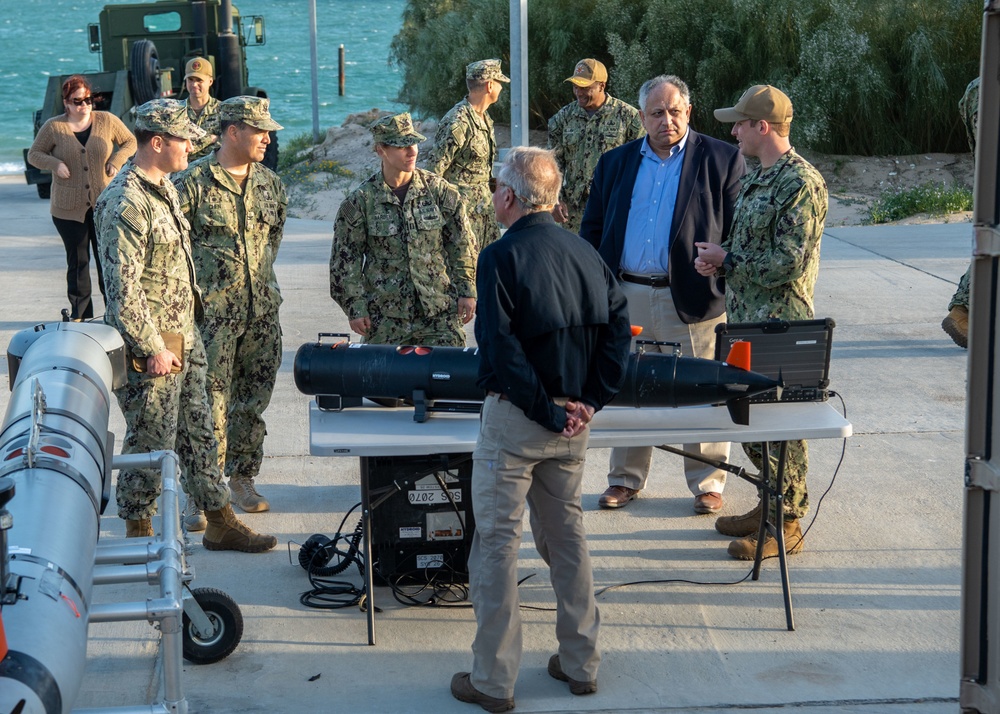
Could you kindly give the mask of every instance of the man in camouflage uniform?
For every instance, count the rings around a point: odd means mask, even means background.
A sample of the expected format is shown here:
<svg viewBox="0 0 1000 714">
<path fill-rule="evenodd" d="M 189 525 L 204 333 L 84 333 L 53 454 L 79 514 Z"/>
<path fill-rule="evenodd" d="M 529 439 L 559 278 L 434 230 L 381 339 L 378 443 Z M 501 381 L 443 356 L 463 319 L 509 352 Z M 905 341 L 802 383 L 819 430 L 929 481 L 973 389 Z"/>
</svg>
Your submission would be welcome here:
<svg viewBox="0 0 1000 714">
<path fill-rule="evenodd" d="M 548 148 L 552 149 L 563 176 L 560 200 L 553 212 L 555 219 L 567 229 L 578 233 L 597 162 L 604 153 L 611 149 L 643 136 L 645 132 L 638 109 L 606 93 L 607 71 L 604 64 L 594 59 L 583 59 L 576 65 L 573 76 L 564 81 L 572 83 L 576 101 L 561 108 L 548 122 Z"/>
<path fill-rule="evenodd" d="M 131 355 L 142 364 L 143 371 L 129 370 L 127 384 L 116 392 L 127 426 L 121 453 L 128 454 L 173 449 L 181 460 L 181 483 L 188 496 L 207 512 L 208 526 L 202 543 L 207 549 L 261 552 L 274 547 L 276 538 L 254 533 L 236 518 L 229 503 L 229 493 L 222 481 L 205 384 L 206 358 L 201 336 L 195 328 L 195 316 L 201 310 L 200 293 L 196 284 L 187 222 L 180 209 L 177 193 L 167 175 L 185 169 L 191 141 L 204 134 L 188 120 L 183 102 L 159 98 L 138 107 L 135 128 L 138 149 L 132 161 L 123 168 L 102 193 L 95 210 L 99 246 L 106 269 L 107 323 L 119 330 Z M 162 485 L 157 470 L 120 470 L 117 486 L 118 509 L 130 537 L 153 536 L 151 520 Z M 161 333 L 176 333 L 184 337 L 183 355 L 168 349 Z"/>
<path fill-rule="evenodd" d="M 949 313 L 942 322 L 942 328 L 953 340 L 958 345 L 964 348 L 968 347 L 968 330 L 971 268 L 971 264 L 960 280 L 959 285 L 948 306 Z M 977 77 L 968 85 L 962 98 L 959 103 L 959 111 L 966 130 L 970 150 L 975 155 L 978 120 L 980 78 Z"/>
<path fill-rule="evenodd" d="M 228 478 L 233 502 L 246 512 L 268 511 L 269 502 L 257 492 L 254 481 L 260 470 L 266 426 L 262 416 L 270 401 L 282 355 L 279 307 L 282 300 L 273 266 L 280 245 L 287 206 L 286 193 L 279 177 L 260 163 L 269 143 L 269 132 L 283 128 L 269 116 L 267 99 L 243 95 L 220 102 L 221 147 L 172 179 L 179 192 L 181 208 L 190 223 L 193 257 L 204 308 L 199 327 L 208 359 L 207 385 L 221 469 Z M 189 506 L 186 524 L 192 531 L 202 525 Z"/>
<path fill-rule="evenodd" d="M 410 344 L 465 346 L 464 325 L 476 314 L 473 238 L 458 190 L 435 174 L 416 168 L 417 144 L 426 138 L 415 131 L 408 112 L 379 120 L 371 126 L 376 151 L 383 167 L 344 199 L 336 217 L 330 263 L 330 294 L 347 314 L 351 329 L 373 344 Z"/>
<path fill-rule="evenodd" d="M 694 266 L 703 275 L 723 274 L 726 279 L 727 314 L 730 322 L 758 322 L 773 318 L 792 321 L 814 318 L 813 295 L 819 267 L 821 239 L 828 208 L 826 183 L 818 171 L 793 150 L 788 137 L 793 111 L 789 98 L 777 88 L 759 84 L 747 90 L 734 107 L 715 110 L 714 115 L 721 122 L 733 122 L 732 135 L 737 139 L 742 155 L 759 158 L 761 166 L 744 176 L 729 237 L 722 244 L 696 243 L 699 254 Z M 798 553 L 802 547 L 800 520 L 808 510 L 807 486 L 808 454 L 806 441 L 787 441 L 784 499 L 784 533 L 786 553 Z M 743 516 L 717 518 L 716 527 L 723 534 L 744 537 L 729 544 L 729 554 L 740 559 L 754 559 L 761 504 Z M 762 444 L 744 444 L 744 449 L 758 469 L 762 468 Z M 768 533 L 764 546 L 764 558 L 778 554 L 776 540 Z M 770 455 L 773 488 L 776 476 L 778 443 Z M 769 506 L 773 520 L 776 514 L 774 499 Z"/>
<path fill-rule="evenodd" d="M 511 82 L 501 71 L 500 59 L 472 62 L 465 70 L 468 95 L 451 109 L 442 119 L 437 128 L 434 146 L 427 161 L 428 169 L 456 185 L 465 203 L 468 219 L 475 237 L 475 254 L 501 236 L 493 207 L 489 181 L 497 152 L 493 123 L 487 109 L 497 101 L 505 83 Z"/>
<path fill-rule="evenodd" d="M 211 95 L 210 90 L 214 82 L 212 65 L 206 58 L 196 57 L 188 61 L 185 67 L 185 84 L 188 94 L 186 105 L 189 120 L 204 130 L 205 136 L 192 141 L 192 151 L 188 159 L 193 161 L 206 155 L 218 147 L 221 131 L 219 113 L 220 101 Z"/>
</svg>

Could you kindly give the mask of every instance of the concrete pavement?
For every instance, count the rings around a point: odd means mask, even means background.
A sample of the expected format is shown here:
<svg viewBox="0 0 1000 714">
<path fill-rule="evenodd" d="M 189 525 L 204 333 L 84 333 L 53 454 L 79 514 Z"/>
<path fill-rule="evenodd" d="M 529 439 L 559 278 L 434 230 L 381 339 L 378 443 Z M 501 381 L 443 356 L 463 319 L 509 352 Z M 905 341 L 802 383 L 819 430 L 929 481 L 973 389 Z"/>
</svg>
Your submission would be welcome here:
<svg viewBox="0 0 1000 714">
<path fill-rule="evenodd" d="M 832 388 L 842 395 L 855 433 L 847 442 L 811 441 L 810 493 L 813 504 L 805 551 L 789 560 L 797 631 L 786 632 L 776 560 L 765 562 L 761 579 L 734 585 L 750 568 L 726 556 L 727 539 L 713 530 L 713 516 L 695 516 L 677 458 L 657 452 L 648 489 L 625 510 L 600 511 L 596 499 L 606 484 L 607 450 L 590 451 L 583 499 L 598 588 L 650 579 L 676 581 L 616 588 L 601 595 L 603 662 L 596 696 L 573 697 L 544 670 L 554 646 L 554 600 L 544 565 L 527 537 L 521 552 L 522 603 L 539 609 L 525 609 L 525 653 L 516 693 L 518 712 L 638 712 L 807 709 L 816 712 L 951 712 L 957 710 L 966 356 L 939 328 L 948 300 L 967 264 L 972 239 L 970 224 L 830 228 L 824 237 L 816 316 L 835 318 Z M 197 576 L 193 586 L 222 588 L 240 604 L 246 624 L 242 643 L 230 657 L 212 666 L 185 665 L 184 685 L 191 712 L 476 712 L 479 708 L 453 700 L 447 689 L 452 672 L 469 669 L 475 618 L 468 607 L 404 607 L 379 588 L 379 645 L 367 647 L 365 615 L 357 609 L 315 610 L 298 602 L 309 583 L 296 561 L 299 543 L 315 532 L 330 535 L 359 497 L 357 459 L 310 457 L 306 398 L 291 381 L 294 352 L 321 332 L 348 332 L 346 318 L 328 296 L 327 260 L 332 226 L 316 221 L 290 220 L 279 257 L 285 356 L 271 408 L 261 489 L 273 504 L 271 513 L 244 516 L 249 525 L 279 537 L 279 548 L 262 555 L 207 552 L 195 538 L 190 559 Z M 0 292 L 0 347 L 16 332 L 39 322 L 57 320 L 65 301 L 64 257 L 45 202 L 37 199 L 34 189 L 6 176 L 0 183 Z M 76 707 L 134 705 L 154 701 L 159 681 L 156 629 L 144 623 L 91 625 L 86 679 Z M 756 502 L 752 487 L 732 479 L 722 514 L 742 513 Z M 97 590 L 99 602 L 144 597 L 141 587 L 105 586 Z M 123 539 L 124 527 L 111 505 L 102 520 L 101 539 Z M 111 427 L 120 440 L 125 428 L 116 410 Z M 360 586 L 356 571 L 341 576 Z"/>
</svg>

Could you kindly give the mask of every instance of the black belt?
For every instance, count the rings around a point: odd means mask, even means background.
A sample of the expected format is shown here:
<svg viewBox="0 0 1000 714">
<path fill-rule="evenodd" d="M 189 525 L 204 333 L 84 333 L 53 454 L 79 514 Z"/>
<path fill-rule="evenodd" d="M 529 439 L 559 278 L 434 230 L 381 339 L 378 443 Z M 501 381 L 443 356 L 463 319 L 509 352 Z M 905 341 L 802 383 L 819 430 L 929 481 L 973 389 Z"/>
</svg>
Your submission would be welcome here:
<svg viewBox="0 0 1000 714">
<path fill-rule="evenodd" d="M 619 276 L 623 281 L 655 288 L 664 288 L 670 286 L 669 276 L 665 274 L 657 275 L 644 275 L 620 271 Z"/>
</svg>

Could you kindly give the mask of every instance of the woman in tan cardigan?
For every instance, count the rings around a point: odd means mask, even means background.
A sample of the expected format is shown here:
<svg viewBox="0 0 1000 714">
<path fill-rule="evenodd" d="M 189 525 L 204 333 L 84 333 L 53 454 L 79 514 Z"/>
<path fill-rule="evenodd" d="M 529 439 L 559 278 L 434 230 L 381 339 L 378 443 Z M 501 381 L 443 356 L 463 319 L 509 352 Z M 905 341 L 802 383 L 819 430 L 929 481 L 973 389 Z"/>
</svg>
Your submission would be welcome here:
<svg viewBox="0 0 1000 714">
<path fill-rule="evenodd" d="M 94 316 L 89 265 L 90 251 L 92 246 L 102 295 L 104 290 L 102 269 L 98 253 L 93 208 L 100 193 L 136 149 L 136 141 L 125 125 L 114 115 L 104 111 L 93 111 L 93 101 L 90 83 L 82 75 L 72 75 L 63 83 L 62 93 L 65 112 L 48 120 L 39 131 L 27 157 L 30 164 L 52 172 L 51 211 L 53 221 L 64 243 L 67 265 L 67 285 L 72 320 L 90 319 Z"/>
</svg>

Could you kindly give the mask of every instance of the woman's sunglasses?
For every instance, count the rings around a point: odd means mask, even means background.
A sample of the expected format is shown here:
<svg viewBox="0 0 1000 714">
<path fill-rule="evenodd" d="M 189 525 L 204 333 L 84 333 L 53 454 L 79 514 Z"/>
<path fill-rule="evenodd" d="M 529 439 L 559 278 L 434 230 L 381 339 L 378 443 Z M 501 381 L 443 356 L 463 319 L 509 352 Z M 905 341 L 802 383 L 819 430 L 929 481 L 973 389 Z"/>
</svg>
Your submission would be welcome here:
<svg viewBox="0 0 1000 714">
<path fill-rule="evenodd" d="M 80 98 L 71 98 L 72 103 L 76 106 L 89 105 L 93 105 L 93 97 L 91 96 Z"/>
</svg>

